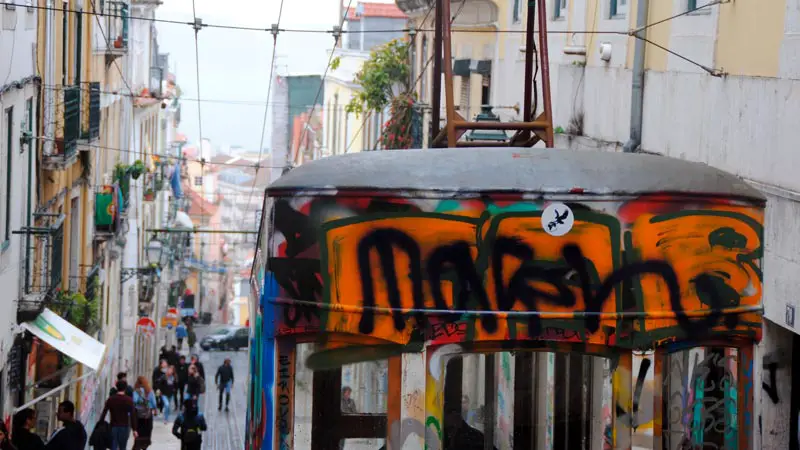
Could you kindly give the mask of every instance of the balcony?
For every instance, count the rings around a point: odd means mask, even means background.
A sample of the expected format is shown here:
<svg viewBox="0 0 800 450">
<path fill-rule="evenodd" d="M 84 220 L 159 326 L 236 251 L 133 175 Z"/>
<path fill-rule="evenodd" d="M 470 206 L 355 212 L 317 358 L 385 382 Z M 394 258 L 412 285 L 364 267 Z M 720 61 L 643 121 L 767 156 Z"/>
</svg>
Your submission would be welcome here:
<svg viewBox="0 0 800 450">
<path fill-rule="evenodd" d="M 100 82 L 91 82 L 89 83 L 83 83 L 81 94 L 81 99 L 82 103 L 81 108 L 84 113 L 81 118 L 81 128 L 80 147 L 80 151 L 87 151 L 91 150 L 91 146 L 87 145 L 99 138 L 100 130 L 101 113 L 100 108 L 101 104 L 100 97 Z"/>
<path fill-rule="evenodd" d="M 109 1 L 104 4 L 101 18 L 102 28 L 105 33 L 105 37 L 101 34 L 96 41 L 98 46 L 95 50 L 95 54 L 101 54 L 105 55 L 106 65 L 110 65 L 115 59 L 125 55 L 128 51 L 129 23 L 129 8 L 128 3 L 121 1 Z"/>
<path fill-rule="evenodd" d="M 43 156 L 42 166 L 46 170 L 63 170 L 72 165 L 77 159 L 77 153 L 78 141 L 81 135 L 81 89 L 79 85 L 61 87 L 57 92 L 56 114 L 63 118 L 57 126 L 53 152 Z"/>
<path fill-rule="evenodd" d="M 55 298 L 57 289 L 61 287 L 62 277 L 63 255 L 63 223 L 65 218 L 65 214 L 34 213 L 34 227 L 25 227 L 13 233 L 23 235 L 24 249 L 24 259 L 21 263 L 21 275 L 22 295 L 18 303 L 17 319 L 19 323 L 35 319 L 47 305 Z"/>
</svg>

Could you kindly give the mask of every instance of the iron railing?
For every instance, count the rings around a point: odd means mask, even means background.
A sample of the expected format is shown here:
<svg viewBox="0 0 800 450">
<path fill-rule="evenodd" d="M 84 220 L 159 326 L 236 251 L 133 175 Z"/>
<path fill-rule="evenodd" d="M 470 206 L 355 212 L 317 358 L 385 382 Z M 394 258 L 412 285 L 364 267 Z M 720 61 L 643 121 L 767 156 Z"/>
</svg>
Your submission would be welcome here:
<svg viewBox="0 0 800 450">
<path fill-rule="evenodd" d="M 64 104 L 64 113 L 63 118 L 64 122 L 63 137 L 63 152 L 66 157 L 74 155 L 77 148 L 77 142 L 80 136 L 81 91 L 80 86 L 69 86 L 64 88 L 63 92 Z"/>
<path fill-rule="evenodd" d="M 22 294 L 18 304 L 18 321 L 22 322 L 35 319 L 48 303 L 55 298 L 56 290 L 61 287 L 62 279 L 64 229 L 63 231 L 64 214 L 41 213 L 34 213 L 34 226 L 23 228 L 13 233 L 24 235 L 25 243 L 24 259 L 22 263 Z"/>
<path fill-rule="evenodd" d="M 89 87 L 83 90 L 83 110 L 88 113 L 86 120 L 82 127 L 82 139 L 94 140 L 99 138 L 100 130 L 101 115 L 100 82 L 90 82 L 83 84 Z"/>
<path fill-rule="evenodd" d="M 117 54 L 127 53 L 129 41 L 129 7 L 127 2 L 121 1 L 110 1 L 104 4 L 104 28 L 106 31 L 105 37 L 109 40 L 105 43 L 105 49 L 106 53 Z"/>
</svg>

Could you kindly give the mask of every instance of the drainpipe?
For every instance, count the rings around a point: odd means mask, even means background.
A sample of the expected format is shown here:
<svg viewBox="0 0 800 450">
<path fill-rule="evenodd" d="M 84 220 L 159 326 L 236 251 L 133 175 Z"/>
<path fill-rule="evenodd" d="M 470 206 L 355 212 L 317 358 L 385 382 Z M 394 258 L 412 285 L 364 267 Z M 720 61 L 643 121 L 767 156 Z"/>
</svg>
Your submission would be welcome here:
<svg viewBox="0 0 800 450">
<path fill-rule="evenodd" d="M 637 151 L 641 144 L 642 136 L 644 89 L 645 73 L 645 54 L 646 42 L 641 39 L 635 39 L 632 82 L 631 101 L 630 135 L 629 140 L 623 145 L 623 152 L 630 153 Z M 638 0 L 636 29 L 639 30 L 647 26 L 647 21 L 649 4 L 649 0 Z M 646 30 L 635 32 L 634 37 L 640 33 L 645 34 Z"/>
</svg>

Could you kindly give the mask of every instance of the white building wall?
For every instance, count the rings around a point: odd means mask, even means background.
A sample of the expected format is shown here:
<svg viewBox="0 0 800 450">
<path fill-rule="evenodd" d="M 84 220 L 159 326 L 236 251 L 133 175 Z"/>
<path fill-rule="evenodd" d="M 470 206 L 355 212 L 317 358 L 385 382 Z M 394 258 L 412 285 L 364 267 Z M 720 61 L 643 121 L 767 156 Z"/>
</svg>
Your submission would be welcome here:
<svg viewBox="0 0 800 450">
<path fill-rule="evenodd" d="M 36 83 L 33 79 L 35 72 L 34 52 L 37 17 L 35 10 L 22 7 L 11 9 L 3 6 L 0 10 L 0 98 L 0 196 L 2 196 L 0 216 L 4 227 L 7 210 L 10 215 L 9 233 L 26 226 L 33 208 L 28 201 L 28 185 L 36 186 L 36 172 L 28 170 L 29 162 L 35 168 L 35 158 L 31 150 L 36 148 L 36 106 L 38 102 Z M 1 376 L 0 413 L 6 418 L 13 404 L 4 371 L 13 342 L 17 315 L 17 300 L 22 294 L 24 280 L 25 236 L 17 234 L 3 235 L 0 245 L 0 285 L 8 295 L 0 304 L 0 372 Z M 21 145 L 22 131 L 28 129 L 35 133 L 31 145 Z M 26 104 L 30 99 L 34 124 L 29 120 Z M 35 202 L 35 191 L 31 191 L 31 202 Z M 10 123 L 5 113 L 12 111 Z M 10 147 L 8 141 L 9 131 L 11 135 Z M 6 186 L 10 186 L 11 192 L 7 192 Z M 9 154 L 11 158 L 9 168 L 8 159 Z M 33 155 L 34 161 L 28 161 Z M 6 209 L 6 201 L 10 202 Z"/>
</svg>

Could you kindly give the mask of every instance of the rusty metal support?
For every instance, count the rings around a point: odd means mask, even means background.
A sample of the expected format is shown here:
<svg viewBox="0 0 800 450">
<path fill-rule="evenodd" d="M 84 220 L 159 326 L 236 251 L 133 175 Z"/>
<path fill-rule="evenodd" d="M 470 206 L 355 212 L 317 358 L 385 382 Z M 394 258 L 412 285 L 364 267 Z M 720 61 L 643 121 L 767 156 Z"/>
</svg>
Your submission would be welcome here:
<svg viewBox="0 0 800 450">
<path fill-rule="evenodd" d="M 548 148 L 554 147 L 554 132 L 552 124 L 552 112 L 550 83 L 549 60 L 547 25 L 546 0 L 539 0 L 539 8 L 540 12 L 538 16 L 539 22 L 539 45 L 542 79 L 542 83 L 544 115 L 548 125 L 543 131 L 545 132 L 545 143 Z"/>
<path fill-rule="evenodd" d="M 457 138 L 454 125 L 455 117 L 455 104 L 453 88 L 453 76 L 452 72 L 453 68 L 452 59 L 451 33 L 450 14 L 450 0 L 444 0 L 442 3 L 442 20 L 443 42 L 443 56 L 446 109 L 446 128 L 448 147 L 456 147 Z"/>
<path fill-rule="evenodd" d="M 453 89 L 451 28 L 450 17 L 450 0 L 436 0 L 436 18 L 434 42 L 434 61 L 431 138 L 430 147 L 440 147 L 446 142 L 447 147 L 462 147 L 493 146 L 497 147 L 514 146 L 530 147 L 543 140 L 547 147 L 553 147 L 554 138 L 553 134 L 549 63 L 547 33 L 547 15 L 546 0 L 530 0 L 526 17 L 524 94 L 522 122 L 482 122 L 466 121 L 457 114 Z M 506 143 L 474 141 L 470 142 L 459 142 L 460 137 L 468 130 L 505 130 L 518 131 Z M 537 116 L 533 106 L 535 87 L 534 71 L 536 57 L 540 66 L 542 92 L 541 97 L 542 113 Z M 444 73 L 446 121 L 444 128 L 440 129 L 439 124 L 441 112 L 441 86 Z M 534 33 L 538 34 L 538 49 L 535 44 Z M 538 56 L 534 50 L 538 50 Z"/>
<path fill-rule="evenodd" d="M 436 0 L 435 22 L 433 47 L 434 51 L 434 62 L 432 78 L 432 96 L 431 100 L 432 108 L 431 114 L 432 120 L 430 136 L 434 137 L 438 135 L 439 131 L 441 104 L 442 42 L 443 5 L 444 0 Z M 428 56 L 423 54 L 423 58 Z M 429 147 L 434 147 L 430 143 Z"/>
</svg>

